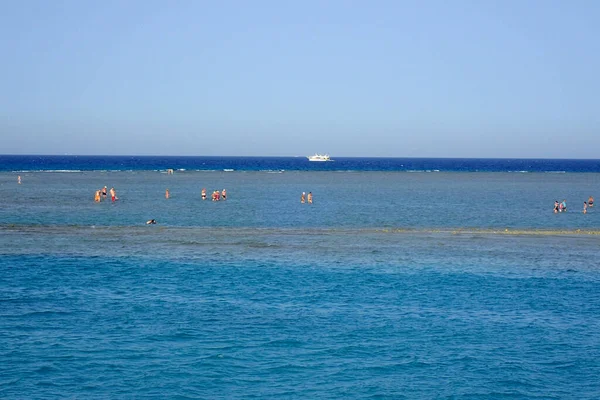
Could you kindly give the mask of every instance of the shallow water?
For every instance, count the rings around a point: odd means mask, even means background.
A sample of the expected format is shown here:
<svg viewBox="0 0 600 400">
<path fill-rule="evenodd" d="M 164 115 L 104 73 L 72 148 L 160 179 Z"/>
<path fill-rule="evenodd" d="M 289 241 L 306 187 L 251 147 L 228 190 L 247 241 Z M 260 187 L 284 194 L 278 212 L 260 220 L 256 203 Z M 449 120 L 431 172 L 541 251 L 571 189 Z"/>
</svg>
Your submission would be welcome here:
<svg viewBox="0 0 600 400">
<path fill-rule="evenodd" d="M 427 228 L 465 228 L 592 229 L 600 226 L 600 214 L 593 209 L 586 215 L 582 214 L 583 204 L 600 186 L 600 174 L 592 173 L 561 174 L 356 172 L 290 172 L 278 173 L 256 172 L 180 172 L 173 175 L 150 171 L 133 172 L 29 173 L 22 175 L 23 184 L 17 186 L 15 173 L 0 173 L 1 206 L 0 221 L 17 224 L 70 225 L 139 225 L 154 217 L 162 226 L 283 227 L 328 228 L 348 227 Z M 109 200 L 98 204 L 92 201 L 95 190 L 104 186 L 115 187 L 119 200 L 113 205 Z M 222 202 L 201 201 L 200 194 L 202 188 L 207 188 L 209 197 L 213 190 L 227 189 L 229 200 Z M 568 199 L 569 212 L 556 215 L 552 214 L 554 200 Z M 314 205 L 301 204 L 299 200 L 303 191 L 314 195 Z M 163 195 L 168 187 L 172 198 L 166 200 Z"/>
<path fill-rule="evenodd" d="M 21 174 L 24 182 L 17 186 L 15 173 L 0 173 L 0 397 L 7 398 L 495 398 L 592 399 L 600 397 L 600 291 L 600 229 L 597 209 L 584 216 L 575 206 L 598 188 L 599 174 L 423 173 L 387 172 L 178 172 L 171 176 L 153 171 L 62 173 L 41 172 Z M 116 187 L 120 201 L 93 203 L 93 191 L 104 185 Z M 228 189 L 229 200 L 216 203 L 200 200 L 200 189 Z M 571 210 L 557 215 L 552 213 L 553 201 L 567 199 Z M 311 190 L 315 195 L 314 205 L 299 204 L 300 192 Z M 145 226 L 148 218 L 157 218 L 158 225 Z M 173 198 L 163 198 L 168 186 Z"/>
</svg>

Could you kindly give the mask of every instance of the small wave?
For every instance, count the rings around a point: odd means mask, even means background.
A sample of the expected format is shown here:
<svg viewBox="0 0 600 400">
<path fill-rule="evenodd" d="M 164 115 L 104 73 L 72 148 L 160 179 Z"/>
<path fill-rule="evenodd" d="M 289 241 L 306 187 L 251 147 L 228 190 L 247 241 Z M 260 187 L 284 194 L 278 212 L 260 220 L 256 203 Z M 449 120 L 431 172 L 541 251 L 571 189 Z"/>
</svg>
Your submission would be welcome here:
<svg viewBox="0 0 600 400">
<path fill-rule="evenodd" d="M 546 171 L 546 173 L 562 174 L 566 173 L 566 171 Z"/>
<path fill-rule="evenodd" d="M 84 172 L 81 170 L 57 170 L 59 169 L 51 170 L 42 169 L 40 170 L 19 170 L 13 171 L 11 172 L 18 173 L 38 173 L 42 172 L 57 173 L 68 173 L 72 172 L 75 173 Z M 94 171 L 89 171 L 92 172 Z"/>
<path fill-rule="evenodd" d="M 235 170 L 233 169 L 223 169 L 224 172 L 232 172 Z"/>
<path fill-rule="evenodd" d="M 59 173 L 79 173 L 83 171 L 79 170 L 62 170 L 59 169 L 55 170 L 41 170 L 37 172 L 39 172 Z"/>
<path fill-rule="evenodd" d="M 71 312 L 64 311 L 48 310 L 43 310 L 41 311 L 32 311 L 21 314 L 22 317 L 31 317 L 46 316 L 67 315 L 71 314 Z"/>
</svg>

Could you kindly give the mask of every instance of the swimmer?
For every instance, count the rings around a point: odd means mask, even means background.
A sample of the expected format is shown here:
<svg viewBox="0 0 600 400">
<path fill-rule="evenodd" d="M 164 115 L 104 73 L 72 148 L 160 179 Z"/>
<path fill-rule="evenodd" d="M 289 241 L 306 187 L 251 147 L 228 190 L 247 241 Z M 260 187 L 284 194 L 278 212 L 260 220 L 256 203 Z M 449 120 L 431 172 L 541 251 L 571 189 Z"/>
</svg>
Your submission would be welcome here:
<svg viewBox="0 0 600 400">
<path fill-rule="evenodd" d="M 588 200 L 588 205 L 589 207 L 593 207 L 594 201 L 594 199 L 591 195 Z"/>
<path fill-rule="evenodd" d="M 226 200 L 226 195 L 227 197 L 226 190 L 227 189 L 223 189 L 221 195 L 223 200 Z"/>
<path fill-rule="evenodd" d="M 102 197 L 105 198 L 107 197 L 107 186 L 104 186 L 101 191 Z"/>
<path fill-rule="evenodd" d="M 166 189 L 165 194 L 165 198 L 168 199 L 169 199 L 170 196 L 169 189 Z"/>
<path fill-rule="evenodd" d="M 110 189 L 111 201 L 114 202 L 119 198 L 116 196 L 116 192 L 114 188 L 112 188 Z"/>
<path fill-rule="evenodd" d="M 300 202 L 301 200 L 301 203 L 305 203 L 305 196 L 306 196 L 305 192 L 302 192 L 301 198 Z"/>
<path fill-rule="evenodd" d="M 19 185 L 20 183 L 21 185 L 21 176 L 19 175 L 17 180 Z"/>
<path fill-rule="evenodd" d="M 584 201 L 583 206 L 583 213 L 585 214 L 587 213 L 587 209 L 588 205 L 587 202 Z"/>
<path fill-rule="evenodd" d="M 156 224 L 156 220 L 154 219 L 150 219 L 152 220 L 148 220 L 146 223 L 147 225 L 152 224 Z"/>
<path fill-rule="evenodd" d="M 206 190 L 204 187 L 201 192 L 201 196 L 202 200 L 206 200 L 207 199 Z"/>
<path fill-rule="evenodd" d="M 309 192 L 307 198 L 307 200 L 308 204 L 312 204 L 313 202 L 313 197 L 312 192 Z"/>
</svg>

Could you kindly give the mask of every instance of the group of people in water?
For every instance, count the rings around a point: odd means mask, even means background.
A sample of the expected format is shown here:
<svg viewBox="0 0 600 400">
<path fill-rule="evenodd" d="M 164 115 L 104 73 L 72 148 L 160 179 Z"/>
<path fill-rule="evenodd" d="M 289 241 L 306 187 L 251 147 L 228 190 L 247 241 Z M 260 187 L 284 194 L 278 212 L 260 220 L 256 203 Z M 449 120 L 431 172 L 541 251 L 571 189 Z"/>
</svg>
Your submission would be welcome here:
<svg viewBox="0 0 600 400">
<path fill-rule="evenodd" d="M 110 193 L 112 203 L 119 199 L 116 195 L 116 191 L 112 186 L 109 192 L 107 193 L 107 186 L 104 186 L 103 188 L 96 191 L 95 194 L 94 198 L 95 202 L 99 202 L 107 198 L 107 194 L 109 193 Z"/>
<path fill-rule="evenodd" d="M 553 208 L 554 213 L 567 212 L 567 208 L 566 199 L 561 202 L 555 201 L 554 206 L 554 210 Z M 588 207 L 593 207 L 594 203 L 594 199 L 591 195 L 588 200 L 583 202 L 583 213 L 586 214 L 588 209 Z"/>
<path fill-rule="evenodd" d="M 301 199 L 300 198 L 301 203 L 303 203 L 307 202 L 308 204 L 312 204 L 313 202 L 313 197 L 312 192 L 308 192 L 308 194 L 307 196 L 305 192 L 302 192 Z"/>
<path fill-rule="evenodd" d="M 118 200 L 114 187 L 107 191 L 107 186 L 102 187 L 104 188 L 95 191 L 94 202 L 100 202 L 110 194 L 112 203 Z M 217 190 L 212 191 L 211 200 L 214 201 L 227 200 L 227 192 L 225 188 L 221 191 Z M 561 202 L 555 201 L 553 209 L 554 213 L 561 213 L 567 211 L 567 204 L 565 199 Z M 313 196 L 312 192 L 302 192 L 300 200 L 302 204 L 306 203 L 311 204 L 313 203 Z M 594 199 L 591 195 L 587 201 L 583 201 L 583 213 L 586 214 L 589 208 L 594 207 Z M 206 188 L 202 188 L 201 195 L 202 200 L 207 200 L 207 192 Z M 165 195 L 166 200 L 170 198 L 170 190 L 166 188 Z M 149 220 L 147 224 L 155 224 L 156 220 Z M 19 175 L 18 180 L 18 184 L 22 183 Z"/>
<path fill-rule="evenodd" d="M 227 199 L 227 194 L 226 189 L 221 190 L 223 191 L 214 190 L 211 196 L 212 201 L 216 201 L 225 200 Z M 206 200 L 207 198 L 207 193 L 205 188 L 203 188 L 201 192 L 201 196 L 202 200 Z"/>
<path fill-rule="evenodd" d="M 226 189 L 221 190 L 223 191 L 214 190 L 211 196 L 212 201 L 218 201 L 227 199 L 227 193 Z M 107 186 L 104 186 L 103 188 L 96 191 L 94 198 L 95 202 L 99 202 L 107 197 Z M 117 200 L 116 191 L 114 188 L 111 188 L 109 192 L 111 196 L 111 201 L 113 202 Z M 207 192 L 204 187 L 201 192 L 201 196 L 202 200 L 207 200 Z M 170 198 L 170 193 L 169 189 L 165 189 L 165 198 L 168 199 Z M 312 196 L 309 192 L 309 202 L 312 202 Z"/>
</svg>

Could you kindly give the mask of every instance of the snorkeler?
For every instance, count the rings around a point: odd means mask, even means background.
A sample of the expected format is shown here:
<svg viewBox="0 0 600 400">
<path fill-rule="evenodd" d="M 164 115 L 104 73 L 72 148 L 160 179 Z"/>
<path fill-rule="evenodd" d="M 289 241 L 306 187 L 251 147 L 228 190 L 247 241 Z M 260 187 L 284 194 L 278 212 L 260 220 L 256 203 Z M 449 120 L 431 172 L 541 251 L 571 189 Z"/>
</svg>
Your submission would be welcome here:
<svg viewBox="0 0 600 400">
<path fill-rule="evenodd" d="M 146 223 L 147 225 L 152 224 L 156 224 L 156 220 L 154 219 L 150 219 L 152 220 L 148 220 Z"/>
</svg>

